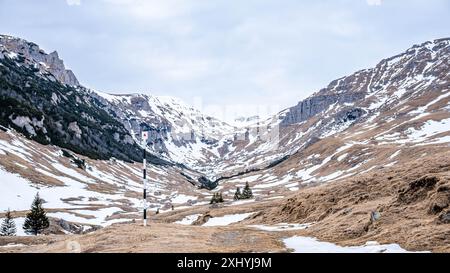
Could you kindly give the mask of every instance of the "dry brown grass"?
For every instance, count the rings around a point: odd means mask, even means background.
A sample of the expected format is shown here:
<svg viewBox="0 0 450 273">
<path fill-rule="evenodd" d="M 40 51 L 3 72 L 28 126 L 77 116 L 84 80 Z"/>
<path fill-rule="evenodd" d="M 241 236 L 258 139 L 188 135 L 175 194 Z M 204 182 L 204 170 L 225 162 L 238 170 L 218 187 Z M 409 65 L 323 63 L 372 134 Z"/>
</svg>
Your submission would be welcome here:
<svg viewBox="0 0 450 273">
<path fill-rule="evenodd" d="M 247 223 L 278 223 L 283 222 L 298 223 L 317 222 L 307 230 L 307 234 L 315 236 L 322 240 L 335 242 L 345 245 L 360 245 L 372 239 L 384 243 L 397 243 L 408 250 L 430 250 L 440 252 L 450 252 L 450 229 L 449 221 L 443 221 L 443 215 L 450 214 L 450 152 L 438 157 L 431 156 L 392 168 L 384 168 L 365 174 L 357 176 L 347 181 L 336 182 L 315 187 L 304 189 L 279 203 L 272 208 L 265 211 Z M 370 212 L 379 212 L 382 217 L 376 221 L 371 221 Z"/>
<path fill-rule="evenodd" d="M 71 242 L 77 242 L 81 247 L 81 252 L 115 252 L 126 253 L 130 252 L 139 253 L 163 253 L 180 252 L 184 253 L 199 252 L 282 252 L 287 251 L 276 235 L 241 226 L 233 227 L 212 227 L 184 226 L 173 224 L 154 223 L 144 228 L 139 222 L 129 224 L 118 224 L 87 235 L 23 237 L 8 240 L 10 242 L 29 245 L 25 247 L 0 248 L 0 252 L 24 252 L 28 253 L 43 252 L 72 252 Z M 9 243 L 6 239 L 2 239 L 3 244 Z"/>
</svg>

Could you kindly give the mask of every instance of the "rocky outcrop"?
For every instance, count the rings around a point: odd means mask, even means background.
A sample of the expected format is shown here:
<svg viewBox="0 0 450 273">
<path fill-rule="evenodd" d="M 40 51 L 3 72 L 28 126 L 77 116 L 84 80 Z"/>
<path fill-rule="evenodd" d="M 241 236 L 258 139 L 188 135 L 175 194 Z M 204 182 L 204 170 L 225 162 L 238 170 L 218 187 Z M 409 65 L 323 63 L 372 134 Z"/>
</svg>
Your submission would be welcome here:
<svg viewBox="0 0 450 273">
<path fill-rule="evenodd" d="M 211 212 L 207 212 L 197 218 L 192 224 L 192 225 L 196 226 L 200 226 L 204 224 L 209 221 L 209 220 L 214 217 L 209 213 Z"/>
<path fill-rule="evenodd" d="M 362 92 L 357 92 L 355 93 L 332 94 L 326 95 L 316 95 L 299 102 L 297 106 L 292 107 L 283 119 L 280 125 L 290 125 L 302 122 L 328 109 L 329 106 L 336 103 L 342 104 L 347 103 L 352 103 L 359 100 L 362 100 L 366 95 Z"/>
<path fill-rule="evenodd" d="M 48 71 L 49 71 L 55 76 L 57 80 L 68 85 L 72 86 L 76 86 L 80 85 L 77 79 L 74 74 L 71 70 L 65 69 L 65 66 L 63 62 L 59 57 L 57 52 L 55 51 L 47 55 L 43 54 L 42 54 L 36 56 L 42 56 L 42 62 L 43 62 L 48 65 Z"/>
<path fill-rule="evenodd" d="M 356 121 L 362 117 L 366 112 L 364 109 L 358 108 L 352 108 L 354 109 L 345 110 L 341 111 L 336 114 L 336 122 L 337 124 L 341 124 L 345 123 L 352 122 Z"/>
<path fill-rule="evenodd" d="M 198 178 L 198 182 L 199 182 L 201 186 L 199 187 L 204 188 L 211 190 L 215 189 L 218 185 L 218 181 L 212 181 L 206 177 L 204 176 L 202 176 Z"/>
<path fill-rule="evenodd" d="M 406 187 L 400 190 L 398 196 L 398 202 L 409 204 L 416 202 L 420 200 L 426 199 L 429 192 L 434 189 L 435 185 L 439 182 L 438 178 L 434 176 L 424 176 L 412 182 Z"/>
<path fill-rule="evenodd" d="M 35 44 L 22 39 L 4 35 L 0 35 L 0 43 L 5 49 L 15 53 L 22 57 L 31 64 L 33 61 L 33 65 L 37 65 L 37 69 L 51 73 L 59 82 L 72 86 L 76 86 L 80 85 L 77 79 L 72 71 L 65 68 L 64 62 L 59 57 L 57 52 L 55 51 L 49 54 L 45 53 L 45 51 L 39 48 L 39 46 Z"/>
</svg>

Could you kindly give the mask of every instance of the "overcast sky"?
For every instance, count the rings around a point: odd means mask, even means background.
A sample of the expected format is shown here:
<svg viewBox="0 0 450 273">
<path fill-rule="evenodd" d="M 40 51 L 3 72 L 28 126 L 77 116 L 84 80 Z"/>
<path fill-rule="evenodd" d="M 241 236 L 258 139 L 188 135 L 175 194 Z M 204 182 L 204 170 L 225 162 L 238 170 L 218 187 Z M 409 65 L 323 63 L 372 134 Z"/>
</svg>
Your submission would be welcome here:
<svg viewBox="0 0 450 273">
<path fill-rule="evenodd" d="M 352 73 L 360 69 L 372 67 L 383 58 L 394 55 L 417 43 L 432 39 L 450 36 L 450 0 L 337 0 L 308 1 L 292 0 L 86 0 L 0 0 L 0 33 L 21 37 L 38 44 L 48 52 L 56 50 L 67 66 L 73 70 L 81 83 L 86 86 L 109 93 L 140 93 L 175 96 L 211 114 L 220 115 L 219 110 L 227 109 L 226 120 L 237 114 L 249 115 L 257 109 L 261 112 L 276 112 L 297 103 L 335 79 Z"/>
</svg>

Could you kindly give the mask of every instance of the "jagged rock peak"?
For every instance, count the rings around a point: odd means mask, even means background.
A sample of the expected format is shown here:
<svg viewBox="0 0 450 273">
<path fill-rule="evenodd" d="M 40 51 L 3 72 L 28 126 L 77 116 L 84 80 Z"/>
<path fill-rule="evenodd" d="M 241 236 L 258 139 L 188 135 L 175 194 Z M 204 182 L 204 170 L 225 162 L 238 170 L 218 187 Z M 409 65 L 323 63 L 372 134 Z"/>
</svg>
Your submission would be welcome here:
<svg viewBox="0 0 450 273">
<path fill-rule="evenodd" d="M 66 69 L 63 60 L 60 59 L 58 53 L 54 51 L 48 54 L 35 43 L 29 42 L 23 39 L 6 35 L 0 35 L 0 46 L 9 51 L 19 55 L 28 60 L 37 64 L 39 64 L 39 68 L 45 70 L 50 73 L 59 81 L 70 86 L 79 86 L 80 84 L 72 71 L 68 69 Z"/>
</svg>

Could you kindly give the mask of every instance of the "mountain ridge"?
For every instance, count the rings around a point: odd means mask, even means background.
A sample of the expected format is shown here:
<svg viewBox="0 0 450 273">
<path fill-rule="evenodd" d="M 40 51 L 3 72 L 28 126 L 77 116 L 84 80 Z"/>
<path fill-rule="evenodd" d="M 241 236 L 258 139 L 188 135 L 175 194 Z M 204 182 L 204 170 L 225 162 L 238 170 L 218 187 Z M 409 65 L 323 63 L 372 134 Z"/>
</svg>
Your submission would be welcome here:
<svg viewBox="0 0 450 273">
<path fill-rule="evenodd" d="M 281 111 L 270 119 L 245 124 L 244 128 L 237 128 L 203 114 L 176 98 L 171 97 L 146 95 L 137 93 L 114 95 L 88 89 L 78 84 L 78 88 L 88 93 L 96 100 L 100 101 L 99 106 L 124 125 L 135 142 L 139 143 L 139 131 L 144 127 L 150 131 L 149 149 L 160 157 L 170 161 L 181 163 L 205 172 L 210 172 L 210 178 L 218 175 L 205 169 L 205 164 L 219 161 L 224 157 L 241 156 L 248 152 L 247 158 L 252 155 L 247 146 L 252 146 L 250 142 L 263 138 L 272 138 L 266 133 L 262 133 L 265 129 L 272 128 L 278 130 L 276 138 L 281 139 L 286 137 L 289 126 L 304 122 L 325 111 L 333 104 L 348 105 L 335 114 L 337 120 L 334 124 L 327 124 L 327 127 L 345 128 L 340 125 L 353 123 L 375 110 L 367 106 L 352 108 L 350 104 L 365 100 L 378 100 L 376 94 L 383 89 L 384 73 L 400 62 L 402 58 L 414 56 L 412 61 L 408 65 L 413 67 L 418 55 L 432 54 L 418 63 L 423 66 L 425 62 L 432 61 L 434 52 L 447 48 L 450 38 L 442 38 L 415 45 L 400 54 L 382 60 L 373 68 L 359 70 L 352 74 L 333 81 L 325 88 L 321 89 L 296 105 Z M 34 52 L 38 46 L 21 39 L 10 37 L 6 39 L 10 48 L 20 48 L 22 52 L 26 51 L 24 45 L 29 45 L 33 49 L 27 50 Z M 319 138 L 334 131 L 320 133 L 316 130 L 315 134 L 305 143 L 313 143 Z M 271 162 L 278 161 L 292 153 L 283 152 Z M 392 79 L 393 82 L 398 82 L 412 75 L 405 76 Z M 239 149 L 240 142 L 249 142 L 243 149 Z M 11 41 L 17 41 L 20 46 L 13 46 Z M 380 107 L 385 102 L 380 101 Z M 294 138 L 291 143 L 298 141 Z M 58 69 L 64 71 L 64 67 Z M 177 109 L 183 109 L 180 113 Z"/>
</svg>

